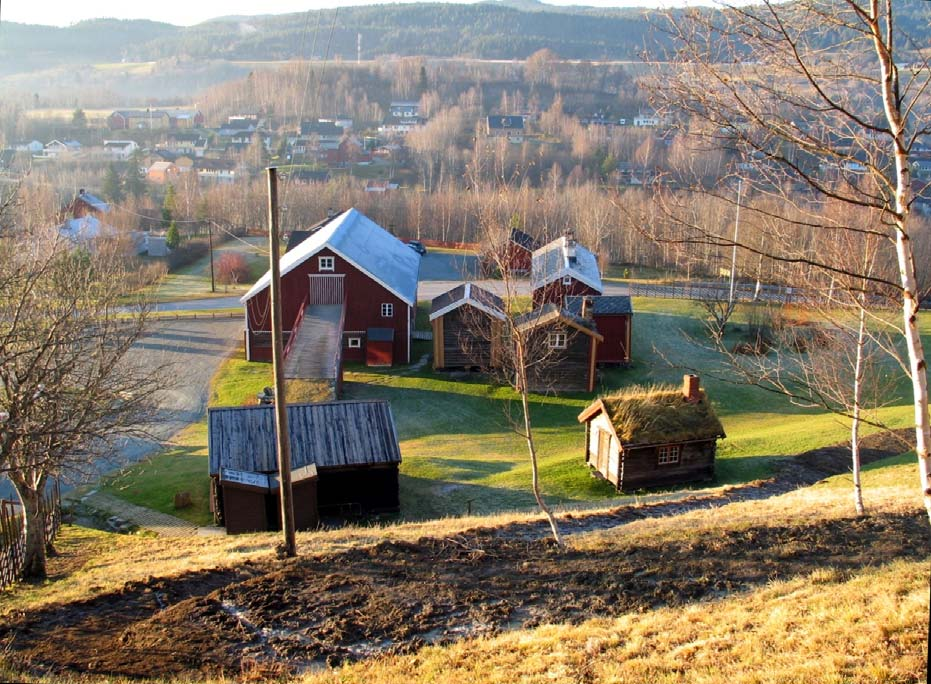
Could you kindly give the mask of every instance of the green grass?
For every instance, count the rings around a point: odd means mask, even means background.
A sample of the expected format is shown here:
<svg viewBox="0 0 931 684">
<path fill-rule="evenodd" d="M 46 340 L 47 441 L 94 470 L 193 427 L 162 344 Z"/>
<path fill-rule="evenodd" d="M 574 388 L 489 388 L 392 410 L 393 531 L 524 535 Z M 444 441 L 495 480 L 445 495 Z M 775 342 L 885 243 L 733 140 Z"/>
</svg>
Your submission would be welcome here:
<svg viewBox="0 0 931 684">
<path fill-rule="evenodd" d="M 531 475 L 526 443 L 513 429 L 508 415 L 520 419 L 518 396 L 509 388 L 495 385 L 479 375 L 434 373 L 428 363 L 421 368 L 370 369 L 358 364 L 347 365 L 344 386 L 345 399 L 383 399 L 391 402 L 402 450 L 401 481 L 402 517 L 420 519 L 533 507 L 529 484 Z M 632 367 L 602 372 L 600 393 L 634 385 L 681 382 L 683 373 L 696 368 L 728 434 L 717 450 L 716 484 L 739 483 L 771 476 L 779 459 L 847 439 L 849 426 L 828 412 L 796 407 L 779 395 L 724 380 L 727 373 L 715 351 L 691 344 L 682 333 L 698 338 L 704 334 L 700 308 L 690 301 L 634 299 Z M 562 396 L 533 396 L 531 409 L 544 493 L 551 502 L 561 504 L 606 501 L 618 496 L 610 485 L 591 477 L 583 462 L 584 432 L 576 417 L 595 395 L 573 394 Z M 210 388 L 210 405 L 237 405 L 255 402 L 255 395 L 271 382 L 270 364 L 244 362 L 241 351 L 223 365 Z M 160 456 L 188 476 L 206 483 L 206 428 L 202 422 L 178 448 Z M 880 417 L 894 427 L 908 426 L 911 414 L 908 392 L 902 392 L 900 400 L 878 412 Z M 737 341 L 748 312 L 739 309 L 727 342 Z M 412 355 L 415 362 L 431 353 L 431 342 L 414 342 Z M 153 495 L 151 506 L 164 511 L 165 497 L 155 500 L 155 491 L 134 483 L 131 488 Z M 420 302 L 417 314 L 418 329 L 427 328 L 428 303 Z M 931 317 L 922 316 L 923 333 L 931 331 Z M 153 467 L 139 477 L 160 477 Z"/>
</svg>

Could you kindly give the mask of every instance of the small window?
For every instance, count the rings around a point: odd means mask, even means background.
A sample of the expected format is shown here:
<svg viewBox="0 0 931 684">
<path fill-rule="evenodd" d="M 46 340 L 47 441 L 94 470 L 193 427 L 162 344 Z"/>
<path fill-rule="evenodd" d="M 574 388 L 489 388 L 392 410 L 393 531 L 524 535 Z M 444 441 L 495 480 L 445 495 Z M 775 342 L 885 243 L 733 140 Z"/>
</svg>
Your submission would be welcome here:
<svg viewBox="0 0 931 684">
<path fill-rule="evenodd" d="M 347 344 L 348 348 L 355 349 L 361 348 L 361 337 L 348 337 Z"/>
<path fill-rule="evenodd" d="M 665 445 L 658 448 L 658 465 L 664 465 L 679 463 L 680 457 L 680 445 Z"/>
<path fill-rule="evenodd" d="M 394 310 L 393 309 L 393 303 L 382 303 L 381 306 L 381 316 L 387 318 L 393 317 Z"/>
<path fill-rule="evenodd" d="M 550 348 L 559 349 L 565 349 L 567 346 L 567 342 L 566 333 L 560 332 L 554 333 L 549 333 L 549 344 Z"/>
<path fill-rule="evenodd" d="M 318 271 L 335 271 L 335 258 L 332 256 L 322 256 L 318 258 Z"/>
<path fill-rule="evenodd" d="M 562 284 L 566 286 L 568 286 L 572 285 L 573 280 L 571 276 L 564 276 L 562 280 Z"/>
</svg>

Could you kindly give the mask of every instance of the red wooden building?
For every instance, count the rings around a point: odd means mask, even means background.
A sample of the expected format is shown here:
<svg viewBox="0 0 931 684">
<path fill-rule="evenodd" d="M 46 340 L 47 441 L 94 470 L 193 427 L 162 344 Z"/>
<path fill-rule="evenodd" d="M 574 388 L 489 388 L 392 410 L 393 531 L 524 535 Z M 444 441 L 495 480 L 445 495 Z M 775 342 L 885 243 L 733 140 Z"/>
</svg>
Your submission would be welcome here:
<svg viewBox="0 0 931 684">
<path fill-rule="evenodd" d="M 597 259 L 593 253 L 577 243 L 571 234 L 559 238 L 533 252 L 532 258 L 531 277 L 532 297 L 535 308 L 549 302 L 562 306 L 567 296 L 576 295 L 602 295 L 603 289 Z"/>
<path fill-rule="evenodd" d="M 617 296 L 570 296 L 566 298 L 566 310 L 576 316 L 593 320 L 598 331 L 605 339 L 598 347 L 596 362 L 600 364 L 630 364 L 632 310 L 631 299 L 625 295 Z M 586 308 L 586 298 L 590 302 Z"/>
<path fill-rule="evenodd" d="M 363 362 L 369 357 L 368 339 L 373 336 L 372 358 L 402 363 L 410 363 L 411 335 L 414 323 L 420 255 L 354 208 L 331 218 L 281 258 L 282 319 L 285 342 L 305 319 L 300 314 L 312 306 L 340 304 L 344 309 L 342 320 L 342 356 L 344 360 Z M 271 318 L 269 298 L 270 273 L 266 272 L 242 298 L 246 315 L 246 356 L 248 360 L 267 361 L 271 359 Z M 393 339 L 386 341 L 385 329 L 392 331 Z"/>
</svg>

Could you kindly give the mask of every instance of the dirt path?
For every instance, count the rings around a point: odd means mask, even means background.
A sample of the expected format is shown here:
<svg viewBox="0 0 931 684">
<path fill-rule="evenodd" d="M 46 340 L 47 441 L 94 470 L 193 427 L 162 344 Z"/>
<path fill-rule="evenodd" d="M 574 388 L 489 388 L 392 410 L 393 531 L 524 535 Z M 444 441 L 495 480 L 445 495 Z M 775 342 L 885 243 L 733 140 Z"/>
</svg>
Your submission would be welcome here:
<svg viewBox="0 0 931 684">
<path fill-rule="evenodd" d="M 320 557 L 304 557 L 284 562 L 247 563 L 233 569 L 202 572 L 136 583 L 86 602 L 54 606 L 30 615 L 10 616 L 0 634 L 7 658 L 20 667 L 48 672 L 67 671 L 132 676 L 164 676 L 222 672 L 231 677 L 244 670 L 280 674 L 390 652 L 412 652 L 423 646 L 552 622 L 578 622 L 595 615 L 610 617 L 638 610 L 687 603 L 753 589 L 774 580 L 802 576 L 828 565 L 843 575 L 894 558 L 926 558 L 928 546 L 912 540 L 927 538 L 927 521 L 919 515 L 881 515 L 791 526 L 763 525 L 747 529 L 706 532 L 682 540 L 611 545 L 603 551 L 556 550 L 535 525 L 512 525 L 471 531 L 446 539 L 424 538 L 415 543 L 391 542 Z M 824 477 L 823 467 L 839 468 L 842 450 L 803 454 L 781 480 L 738 488 L 720 494 L 566 519 L 563 526 L 570 533 L 615 527 L 633 519 L 675 514 L 686 510 L 773 495 Z M 875 440 L 868 452 L 869 459 L 902 451 L 890 440 Z"/>
</svg>

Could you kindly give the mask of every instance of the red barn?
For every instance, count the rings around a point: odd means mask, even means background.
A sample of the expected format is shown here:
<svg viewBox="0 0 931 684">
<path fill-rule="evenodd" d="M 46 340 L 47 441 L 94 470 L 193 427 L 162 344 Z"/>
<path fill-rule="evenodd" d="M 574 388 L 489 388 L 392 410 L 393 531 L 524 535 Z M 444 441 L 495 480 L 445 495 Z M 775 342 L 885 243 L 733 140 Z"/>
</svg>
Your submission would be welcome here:
<svg viewBox="0 0 931 684">
<path fill-rule="evenodd" d="M 566 298 L 566 307 L 567 311 L 584 319 L 591 319 L 604 339 L 598 347 L 596 362 L 600 364 L 630 364 L 632 306 L 630 297 L 625 295 L 617 296 L 597 296 L 591 297 L 571 296 Z M 587 308 L 585 304 L 586 299 L 590 300 Z"/>
<path fill-rule="evenodd" d="M 577 243 L 571 235 L 565 235 L 533 252 L 532 259 L 531 282 L 533 303 L 536 308 L 550 302 L 562 307 L 567 296 L 578 295 L 602 295 L 603 289 L 597 259 L 593 253 Z"/>
<path fill-rule="evenodd" d="M 410 363 L 411 334 L 414 323 L 420 255 L 354 208 L 327 220 L 302 242 L 282 256 L 280 263 L 281 275 L 283 330 L 287 339 L 304 320 L 302 312 L 314 306 L 341 304 L 345 311 L 342 321 L 342 359 L 363 362 L 367 359 L 367 338 L 369 329 L 379 329 L 378 340 L 373 340 L 375 357 L 402 363 Z M 271 274 L 267 271 L 241 299 L 246 311 L 246 359 L 251 360 L 271 360 L 269 287 Z M 385 348 L 384 329 L 394 331 L 389 350 Z"/>
</svg>

